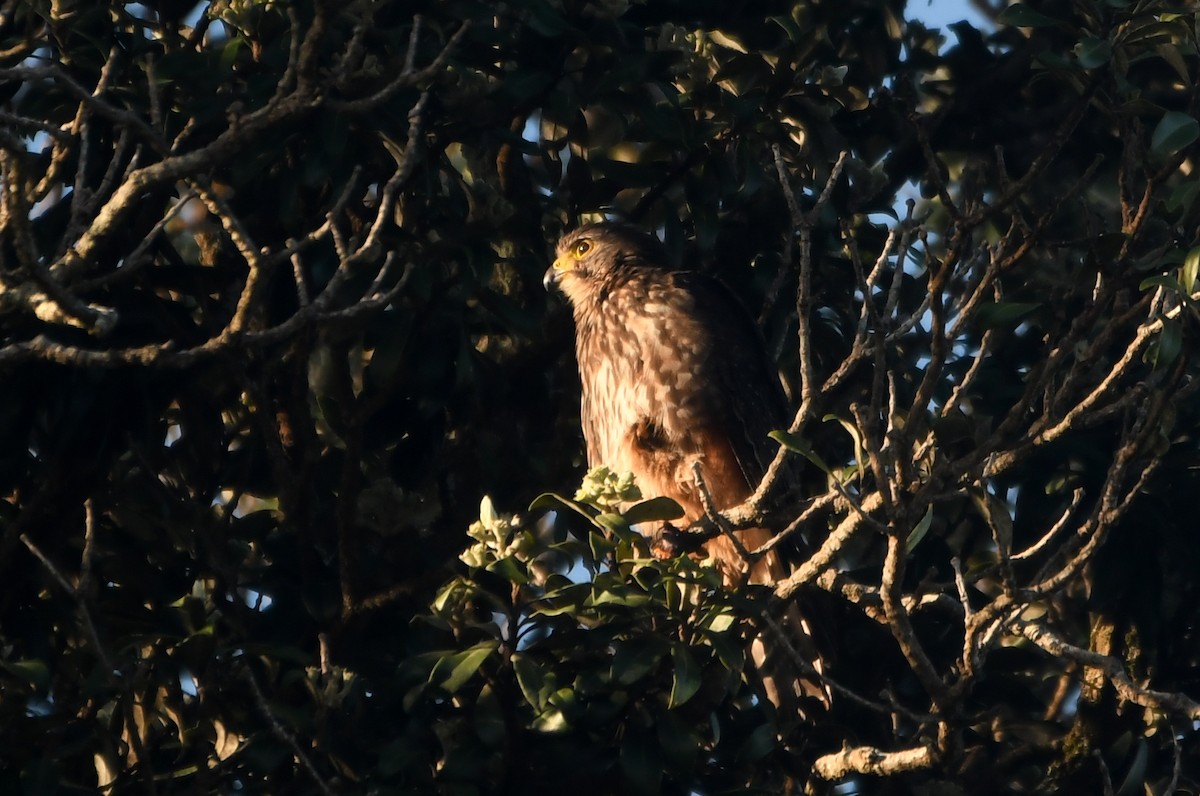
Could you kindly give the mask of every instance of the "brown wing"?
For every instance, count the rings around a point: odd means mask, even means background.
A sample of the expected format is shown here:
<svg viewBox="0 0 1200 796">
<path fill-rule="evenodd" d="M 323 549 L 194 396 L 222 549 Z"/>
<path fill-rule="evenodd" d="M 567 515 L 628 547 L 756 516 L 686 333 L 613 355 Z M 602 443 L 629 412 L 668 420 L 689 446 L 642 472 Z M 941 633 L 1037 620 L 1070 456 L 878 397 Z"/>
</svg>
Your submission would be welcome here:
<svg viewBox="0 0 1200 796">
<path fill-rule="evenodd" d="M 693 296 L 695 311 L 712 341 L 713 353 L 704 363 L 702 382 L 711 395 L 712 415 L 703 433 L 713 444 L 714 460 L 725 467 L 724 456 L 731 454 L 742 474 L 747 490 L 742 494 L 731 494 L 729 501 L 718 500 L 718 508 L 725 508 L 740 502 L 757 486 L 778 449 L 778 445 L 768 437 L 769 432 L 788 426 L 786 401 L 775 364 L 770 361 L 759 331 L 741 302 L 721 283 L 700 273 L 678 272 L 670 274 L 672 282 Z"/>
</svg>

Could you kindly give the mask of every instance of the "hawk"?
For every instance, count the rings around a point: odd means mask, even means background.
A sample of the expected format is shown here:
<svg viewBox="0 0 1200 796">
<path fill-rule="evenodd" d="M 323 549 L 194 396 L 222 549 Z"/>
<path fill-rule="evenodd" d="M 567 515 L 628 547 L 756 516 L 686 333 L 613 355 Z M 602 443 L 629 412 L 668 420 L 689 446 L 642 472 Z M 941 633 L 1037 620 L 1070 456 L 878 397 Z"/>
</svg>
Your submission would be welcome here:
<svg viewBox="0 0 1200 796">
<path fill-rule="evenodd" d="M 581 416 L 589 466 L 605 465 L 617 472 L 633 472 L 645 496 L 667 496 L 680 504 L 689 523 L 705 515 L 693 468 L 697 462 L 715 509 L 733 508 L 752 494 L 778 449 L 767 434 L 787 425 L 785 395 L 757 329 L 744 308 L 721 283 L 701 273 L 668 269 L 664 249 L 657 239 L 623 223 L 587 224 L 565 235 L 557 245 L 555 261 L 544 277 L 547 288 L 557 285 L 572 307 L 576 330 L 576 355 L 582 383 Z M 797 697 L 812 697 L 828 705 L 828 686 L 796 672 L 788 652 L 771 649 L 782 641 L 765 632 L 751 642 L 750 654 L 760 672 L 767 696 L 778 707 L 798 707 Z M 705 543 L 706 553 L 715 560 L 727 587 L 740 583 L 746 566 L 731 540 L 720 535 Z M 792 644 L 821 671 L 806 624 L 793 605 L 783 619 Z M 747 574 L 749 583 L 773 584 L 787 575 L 783 560 L 773 551 L 757 560 Z M 749 551 L 771 538 L 768 529 L 754 528 L 735 532 Z"/>
</svg>

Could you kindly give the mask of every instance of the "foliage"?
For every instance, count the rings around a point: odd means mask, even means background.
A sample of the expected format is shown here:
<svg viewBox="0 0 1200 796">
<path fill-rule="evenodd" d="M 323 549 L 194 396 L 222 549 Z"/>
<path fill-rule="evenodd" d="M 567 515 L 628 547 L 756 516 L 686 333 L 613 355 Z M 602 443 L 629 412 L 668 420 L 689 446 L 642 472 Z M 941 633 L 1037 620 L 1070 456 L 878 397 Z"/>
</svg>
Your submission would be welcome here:
<svg viewBox="0 0 1200 796">
<path fill-rule="evenodd" d="M 0 7 L 0 790 L 13 793 L 421 793 L 778 791 L 786 780 L 825 793 L 1154 793 L 1200 788 L 1196 362 L 1200 267 L 1196 10 L 1166 1 L 1013 3 L 979 28 L 964 21 L 937 31 L 907 16 L 903 2 L 784 3 L 526 0 L 136 3 L 31 0 Z M 549 243 L 579 217 L 600 212 L 631 219 L 661 234 L 676 261 L 720 275 L 752 309 L 795 397 L 796 423 L 774 435 L 786 455 L 806 458 L 807 495 L 780 497 L 767 482 L 747 505 L 680 534 L 705 536 L 720 526 L 770 523 L 796 569 L 786 582 L 734 591 L 689 556 L 658 560 L 631 526 L 675 517 L 665 501 L 639 501 L 616 473 L 594 473 L 570 500 L 547 492 L 521 517 L 502 515 L 546 489 L 568 494 L 583 478 L 569 314 L 541 290 Z M 830 712 L 803 718 L 775 714 L 743 667 L 744 640 L 790 600 L 823 620 L 835 698 Z"/>
<path fill-rule="evenodd" d="M 431 621 L 453 636 L 455 648 L 414 657 L 403 666 L 417 684 L 404 698 L 437 725 L 462 727 L 449 741 L 443 736 L 443 781 L 476 780 L 481 769 L 502 774 L 512 740 L 504 733 L 505 720 L 531 730 L 521 776 L 558 787 L 565 782 L 590 790 L 609 779 L 614 756 L 630 790 L 657 794 L 666 782 L 685 785 L 728 778 L 724 772 L 763 758 L 774 746 L 774 733 L 754 695 L 741 676 L 748 598 L 723 589 L 718 571 L 684 556 L 661 560 L 652 556 L 646 539 L 629 525 L 634 517 L 643 522 L 680 516 L 678 506 L 661 499 L 635 503 L 623 514 L 614 513 L 602 496 L 617 484 L 616 474 L 592 471 L 589 482 L 608 481 L 584 503 L 547 493 L 534 502 L 534 509 L 551 509 L 560 515 L 556 521 L 531 527 L 514 517 L 498 516 L 487 497 L 470 535 L 481 540 L 461 556 L 472 572 L 448 583 L 434 601 Z M 727 706 L 720 717 L 710 713 L 713 702 Z M 578 749 L 598 750 L 581 758 Z"/>
</svg>

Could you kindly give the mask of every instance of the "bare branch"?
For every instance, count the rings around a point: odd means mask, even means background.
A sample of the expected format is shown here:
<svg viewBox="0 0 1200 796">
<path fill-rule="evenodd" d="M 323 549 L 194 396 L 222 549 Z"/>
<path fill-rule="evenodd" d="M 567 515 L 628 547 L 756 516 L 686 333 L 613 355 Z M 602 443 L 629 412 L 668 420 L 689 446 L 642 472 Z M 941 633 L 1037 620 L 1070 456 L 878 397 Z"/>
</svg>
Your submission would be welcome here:
<svg viewBox="0 0 1200 796">
<path fill-rule="evenodd" d="M 1135 683 L 1130 677 L 1119 660 L 1068 643 L 1041 624 L 1017 620 L 1012 623 L 1012 629 L 1052 656 L 1069 659 L 1100 670 L 1112 685 L 1121 700 L 1166 713 L 1177 713 L 1193 720 L 1200 720 L 1200 704 L 1181 693 L 1166 692 L 1145 688 Z"/>
<path fill-rule="evenodd" d="M 1050 544 L 1067 526 L 1067 522 L 1078 508 L 1082 500 L 1084 493 L 1083 488 L 1077 488 L 1073 491 L 1071 502 L 1060 517 L 1042 538 L 1026 549 L 1012 555 L 1012 561 L 1023 561 L 1036 555 Z"/>
<path fill-rule="evenodd" d="M 117 324 L 119 316 L 115 310 L 96 304 L 86 303 L 61 286 L 35 258 L 28 261 L 25 265 L 33 283 L 17 284 L 0 274 L 0 306 L 23 307 L 45 323 L 73 326 L 85 329 L 99 336 L 107 335 Z"/>
<path fill-rule="evenodd" d="M 712 496 L 704 480 L 700 462 L 695 460 L 692 464 L 692 475 L 707 518 L 720 530 L 721 534 L 727 538 L 743 562 L 749 563 L 752 559 L 742 541 L 734 531 L 728 520 L 715 508 Z"/>
<path fill-rule="evenodd" d="M 775 596 L 780 599 L 786 599 L 803 585 L 813 582 L 821 572 L 830 567 L 847 542 L 857 534 L 864 526 L 881 528 L 867 513 L 882 506 L 882 496 L 877 492 L 873 492 L 861 501 L 860 506 L 836 527 L 817 551 L 790 576 L 775 585 Z"/>
<path fill-rule="evenodd" d="M 0 124 L 14 128 L 23 128 L 44 133 L 59 142 L 68 142 L 73 140 L 73 136 L 56 125 L 39 119 L 21 116 L 4 111 L 0 111 Z M 19 142 L 13 141 L 13 147 L 17 146 Z"/>
<path fill-rule="evenodd" d="M 76 285 L 79 291 L 84 292 L 128 278 L 150 262 L 148 252 L 165 228 L 187 205 L 190 201 L 199 195 L 193 190 L 189 190 L 177 199 L 118 267 L 114 270 L 91 279 L 81 281 Z"/>
<path fill-rule="evenodd" d="M 903 542 L 896 533 L 888 536 L 888 541 L 881 583 L 881 595 L 890 630 L 911 668 L 933 701 L 935 709 L 945 709 L 949 703 L 949 693 L 945 683 L 932 664 L 916 636 L 900 596 L 900 591 L 903 569 Z"/>
<path fill-rule="evenodd" d="M 412 64 L 416 40 L 420 27 L 420 16 L 415 17 L 404 67 L 395 78 L 382 88 L 368 96 L 352 100 L 330 100 L 329 104 L 334 109 L 350 113 L 360 113 L 370 111 L 391 99 L 402 89 L 418 85 L 429 80 L 440 71 L 471 25 L 467 19 L 451 36 L 442 49 L 430 64 L 419 70 L 413 70 Z"/>
<path fill-rule="evenodd" d="M 931 768 L 936 763 L 933 749 L 924 746 L 891 752 L 885 752 L 873 747 L 864 746 L 851 748 L 847 747 L 838 752 L 824 755 L 816 759 L 813 764 L 814 772 L 823 779 L 830 781 L 838 780 L 855 773 L 878 776 L 889 776 L 905 772 Z"/>
<path fill-rule="evenodd" d="M 813 582 L 825 591 L 840 595 L 863 610 L 866 616 L 881 625 L 886 625 L 888 621 L 882 605 L 882 600 L 878 588 L 858 583 L 845 574 L 827 568 Z M 905 608 L 910 614 L 929 609 L 937 609 L 960 617 L 964 615 L 962 604 L 948 594 L 932 592 L 920 592 L 902 595 L 902 601 Z"/>
<path fill-rule="evenodd" d="M 781 531 L 755 550 L 751 551 L 751 555 L 757 559 L 805 527 L 816 515 L 832 506 L 841 495 L 836 491 L 830 490 L 814 500 L 793 520 Z"/>
</svg>

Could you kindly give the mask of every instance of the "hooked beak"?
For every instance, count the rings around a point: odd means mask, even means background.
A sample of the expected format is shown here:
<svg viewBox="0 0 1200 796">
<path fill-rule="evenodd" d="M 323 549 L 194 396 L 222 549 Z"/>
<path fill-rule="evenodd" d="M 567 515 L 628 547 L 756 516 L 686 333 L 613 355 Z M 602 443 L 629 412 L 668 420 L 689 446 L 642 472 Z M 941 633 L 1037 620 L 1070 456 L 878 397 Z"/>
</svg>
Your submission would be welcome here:
<svg viewBox="0 0 1200 796">
<path fill-rule="evenodd" d="M 556 287 L 564 272 L 569 269 L 569 264 L 564 258 L 560 257 L 554 261 L 552 265 L 545 273 L 543 279 L 543 285 L 546 290 L 550 291 Z"/>
</svg>

